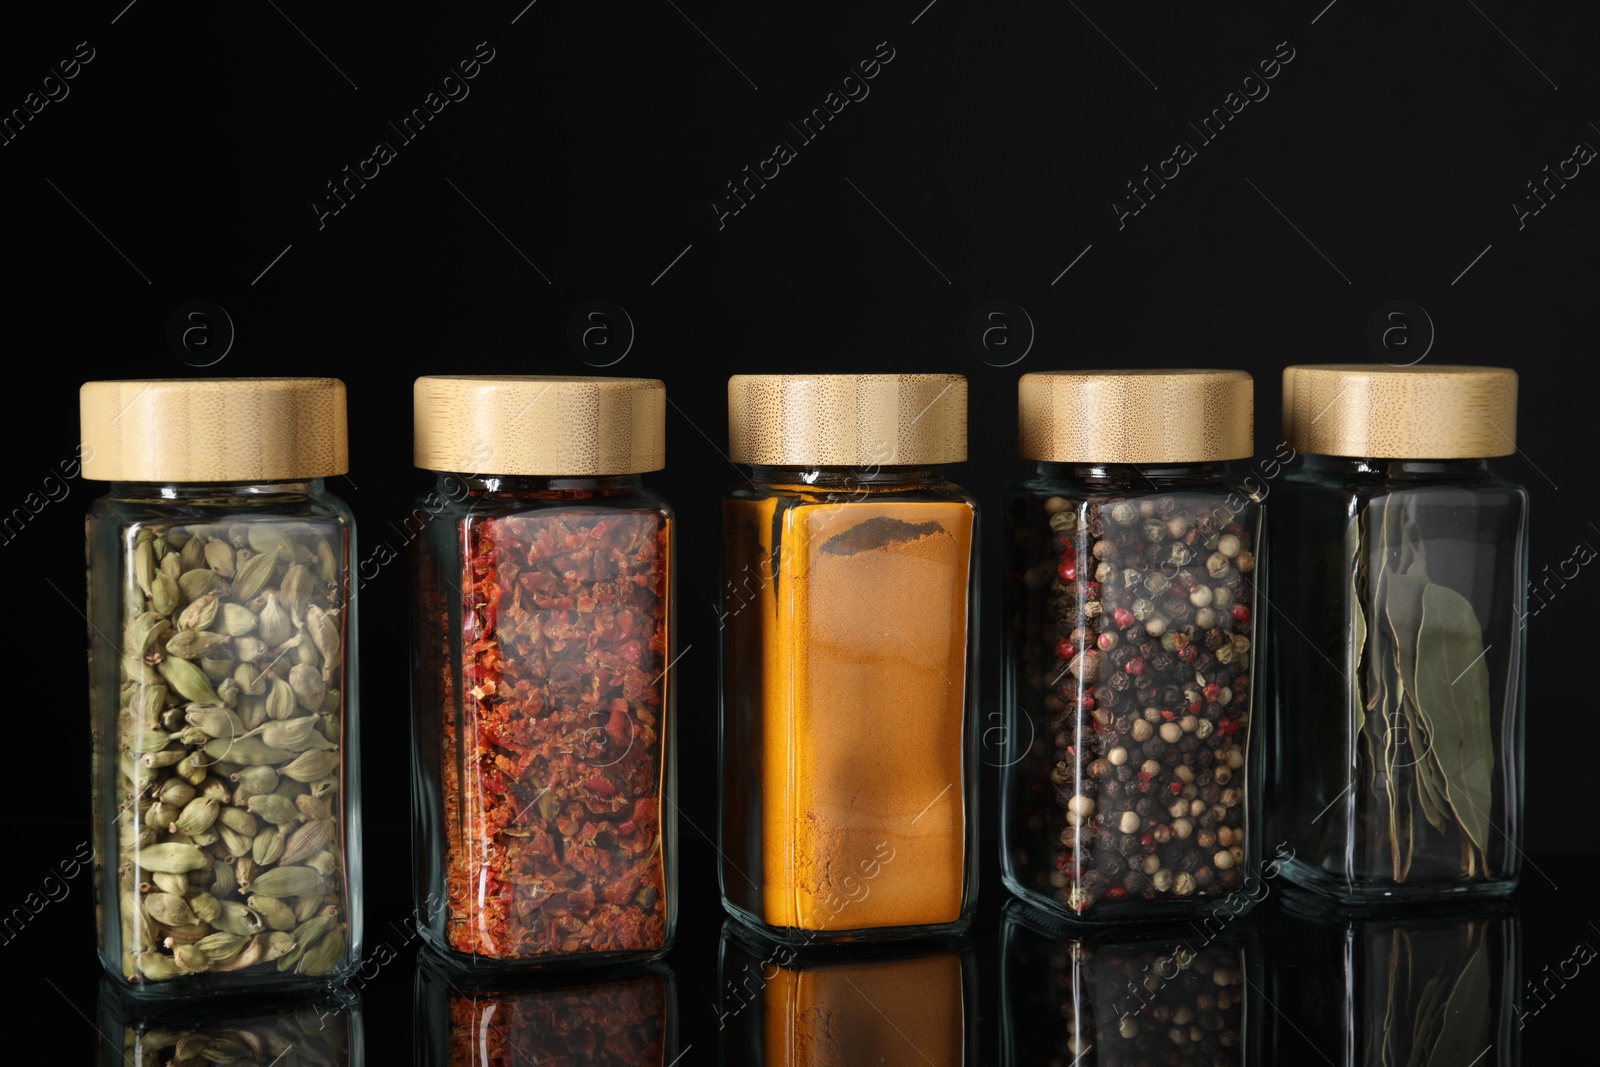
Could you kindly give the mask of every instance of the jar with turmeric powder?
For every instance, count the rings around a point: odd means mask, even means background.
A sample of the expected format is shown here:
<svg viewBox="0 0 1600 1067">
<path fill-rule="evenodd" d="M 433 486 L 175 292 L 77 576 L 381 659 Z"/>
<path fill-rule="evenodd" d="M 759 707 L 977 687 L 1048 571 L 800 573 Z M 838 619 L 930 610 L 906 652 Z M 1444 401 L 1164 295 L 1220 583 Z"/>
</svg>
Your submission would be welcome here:
<svg viewBox="0 0 1600 1067">
<path fill-rule="evenodd" d="M 665 389 L 658 380 L 628 378 L 432 376 L 415 382 L 415 463 L 437 474 L 435 485 L 391 532 L 412 541 L 414 570 L 413 762 L 417 924 L 425 942 L 458 967 L 490 973 L 537 965 L 629 962 L 660 957 L 670 949 L 676 916 L 675 839 L 672 509 L 641 480 L 664 464 Z"/>
<path fill-rule="evenodd" d="M 731 915 L 770 937 L 802 942 L 904 937 L 961 930 L 968 922 L 975 897 L 976 789 L 972 692 L 975 500 L 944 478 L 943 467 L 966 456 L 966 381 L 956 374 L 870 375 L 738 375 L 729 380 L 729 456 L 749 474 L 724 500 L 720 832 L 722 897 Z"/>
<path fill-rule="evenodd" d="M 1264 490 L 1236 480 L 1228 464 L 1252 452 L 1252 380 L 1245 372 L 1217 370 L 1057 372 L 1024 375 L 1019 384 L 1020 446 L 1038 472 L 1009 493 L 1006 512 L 1010 567 L 1004 671 L 1008 723 L 1003 792 L 1003 874 L 1008 887 L 1030 904 L 1085 921 L 1182 917 L 1228 905 L 1237 913 L 1255 903 L 1247 888 L 1259 858 L 1257 743 L 1251 740 L 1258 657 L 1258 589 Z"/>
</svg>

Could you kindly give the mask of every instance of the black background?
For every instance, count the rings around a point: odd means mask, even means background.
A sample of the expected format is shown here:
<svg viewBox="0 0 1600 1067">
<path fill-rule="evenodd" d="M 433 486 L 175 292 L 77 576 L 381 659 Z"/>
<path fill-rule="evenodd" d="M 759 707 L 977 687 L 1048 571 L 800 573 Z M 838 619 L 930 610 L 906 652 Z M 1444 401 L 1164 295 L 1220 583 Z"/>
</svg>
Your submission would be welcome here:
<svg viewBox="0 0 1600 1067">
<path fill-rule="evenodd" d="M 955 371 L 970 378 L 971 460 L 952 471 L 996 517 L 1001 485 L 1027 473 L 1014 454 L 1015 379 L 1022 370 L 1107 366 L 1240 366 L 1257 376 L 1257 453 L 1268 457 L 1279 439 L 1278 369 L 1294 361 L 1505 363 L 1521 373 L 1519 451 L 1497 465 L 1533 491 L 1532 572 L 1558 571 L 1580 543 L 1600 543 L 1587 447 L 1600 180 L 1586 166 L 1535 215 L 1525 184 L 1600 138 L 1592 23 L 1567 6 L 1494 3 L 1094 4 L 936 3 L 747 5 L 680 0 L 431 6 L 112 2 L 7 12 L 0 47 L 0 108 L 7 113 L 86 40 L 94 57 L 0 152 L 7 207 L 0 257 L 13 377 L 2 507 L 21 507 L 77 448 L 77 385 L 94 378 L 331 374 L 350 385 L 351 474 L 329 484 L 355 508 L 364 551 L 387 538 L 429 480 L 410 466 L 411 380 L 420 373 L 587 373 L 567 338 L 570 316 L 591 299 L 626 308 L 634 338 L 612 318 L 609 372 L 666 380 L 670 467 L 649 479 L 679 513 L 682 916 L 674 967 L 685 1065 L 717 1056 L 714 754 L 716 746 L 716 500 L 738 475 L 725 459 L 724 377 L 733 371 Z M 81 515 L 99 486 L 74 479 L 0 544 L 9 590 L 11 778 L 0 813 L 9 842 L 0 911 L 12 909 L 88 835 L 88 734 L 81 655 Z M 1595 851 L 1589 642 L 1595 579 L 1585 569 L 1551 594 L 1530 628 L 1526 865 L 1519 893 L 1522 971 L 1532 978 L 1600 935 L 1588 922 Z M 394 564 L 361 591 L 368 947 L 403 941 L 392 925 L 409 911 L 406 577 Z M 26 1016 L 49 1019 L 58 1050 L 89 1052 L 96 978 L 89 883 L 83 878 L 0 948 Z M 997 1062 L 1000 1019 L 995 940 L 1003 891 L 988 841 L 976 928 L 980 1063 Z M 413 970 L 407 954 L 368 985 L 363 1006 L 374 1060 L 405 1054 Z M 1530 1057 L 1581 1026 L 1600 979 L 1584 970 L 1520 1034 Z M 494 58 L 410 144 L 389 129 L 482 42 Z M 789 130 L 883 41 L 894 57 L 810 144 Z M 1212 143 L 1190 130 L 1265 59 L 1294 56 Z M 711 200 L 785 139 L 798 156 L 721 225 Z M 1111 202 L 1184 140 L 1198 153 L 1140 212 L 1120 219 Z M 312 203 L 385 139 L 395 159 L 320 224 Z M 168 318 L 194 299 L 225 308 L 234 336 L 214 317 L 199 353 L 168 345 Z M 1003 323 L 1008 347 L 984 354 L 968 346 L 969 319 L 992 299 L 1026 309 Z M 996 710 L 998 596 L 983 602 L 983 715 Z M 1001 563 L 997 521 L 981 545 L 991 589 Z M 1408 301 L 1405 317 L 1370 324 L 1393 301 Z"/>
</svg>

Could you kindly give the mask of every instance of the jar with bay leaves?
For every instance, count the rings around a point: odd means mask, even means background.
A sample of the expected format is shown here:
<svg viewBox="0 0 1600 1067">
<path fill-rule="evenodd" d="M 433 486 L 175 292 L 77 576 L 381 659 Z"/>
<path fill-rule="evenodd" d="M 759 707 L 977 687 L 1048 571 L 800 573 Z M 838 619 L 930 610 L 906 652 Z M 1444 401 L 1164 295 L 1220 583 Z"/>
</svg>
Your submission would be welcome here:
<svg viewBox="0 0 1600 1067">
<path fill-rule="evenodd" d="M 1275 617 L 1283 622 L 1274 665 L 1273 839 L 1287 841 L 1297 857 L 1283 866 L 1286 877 L 1354 904 L 1510 892 L 1517 882 L 1521 850 L 1527 491 L 1489 468 L 1488 459 L 1515 451 L 1516 375 L 1506 368 L 1456 366 L 1329 365 L 1288 367 L 1284 373 L 1284 418 L 1289 441 L 1305 460 L 1285 478 L 1276 511 L 1282 533 L 1272 573 Z"/>
<path fill-rule="evenodd" d="M 420 530 L 415 539 L 413 738 L 415 885 L 423 938 L 457 966 L 490 973 L 550 964 L 613 963 L 660 958 L 671 946 L 677 907 L 673 728 L 673 511 L 641 479 L 664 465 L 665 388 L 659 380 L 630 378 L 428 376 L 414 383 L 415 464 L 437 476 L 407 522 Z"/>
<path fill-rule="evenodd" d="M 85 477 L 112 483 L 87 519 L 90 704 L 93 717 L 94 831 L 100 958 L 111 976 L 138 993 L 253 990 L 329 985 L 350 972 L 361 946 L 359 828 L 354 816 L 356 771 L 351 512 L 322 482 L 348 469 L 344 383 L 326 377 L 90 382 L 79 393 Z"/>
<path fill-rule="evenodd" d="M 1006 605 L 1005 714 L 1003 769 L 1003 874 L 1008 887 L 1032 905 L 1083 921 L 1195 917 L 1230 896 L 1248 908 L 1259 840 L 1255 724 L 1262 493 L 1239 485 L 1227 463 L 1251 454 L 1253 395 L 1250 375 L 1230 370 L 1115 370 L 1026 374 L 1018 383 L 1021 455 L 1038 463 L 1036 475 L 1011 489 L 1006 509 L 1010 575 Z"/>
</svg>

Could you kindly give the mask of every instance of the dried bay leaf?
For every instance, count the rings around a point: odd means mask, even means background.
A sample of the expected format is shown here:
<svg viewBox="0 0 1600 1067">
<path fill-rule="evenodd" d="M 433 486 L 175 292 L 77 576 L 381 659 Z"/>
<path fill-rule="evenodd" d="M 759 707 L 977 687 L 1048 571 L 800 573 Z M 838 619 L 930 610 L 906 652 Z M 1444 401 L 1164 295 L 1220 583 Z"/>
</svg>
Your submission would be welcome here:
<svg viewBox="0 0 1600 1067">
<path fill-rule="evenodd" d="M 1433 748 L 1445 779 L 1445 799 L 1467 838 L 1480 853 L 1486 850 L 1494 759 L 1489 700 L 1489 681 L 1481 628 L 1470 602 L 1450 588 L 1432 583 L 1424 590 L 1422 622 L 1418 641 L 1416 675 L 1419 703 L 1433 727 Z"/>
</svg>

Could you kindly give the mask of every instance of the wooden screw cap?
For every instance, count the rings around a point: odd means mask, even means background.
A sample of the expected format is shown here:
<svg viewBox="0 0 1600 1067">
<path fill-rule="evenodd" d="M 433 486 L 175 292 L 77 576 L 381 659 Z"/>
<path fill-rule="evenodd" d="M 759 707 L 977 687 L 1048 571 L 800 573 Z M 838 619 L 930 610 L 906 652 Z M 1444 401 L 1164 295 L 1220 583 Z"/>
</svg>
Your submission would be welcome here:
<svg viewBox="0 0 1600 1067">
<path fill-rule="evenodd" d="M 338 475 L 348 471 L 345 383 L 335 378 L 241 378 L 102 381 L 84 383 L 80 390 L 80 427 L 84 448 L 83 477 L 105 481 L 213 483 L 298 480 Z"/>
<path fill-rule="evenodd" d="M 1394 367 L 1382 364 L 1292 365 L 1283 371 L 1283 413 L 1286 438 L 1297 452 L 1343 457 L 1409 459 L 1487 458 L 1515 452 L 1517 375 L 1509 368 L 1441 365 Z"/>
<path fill-rule="evenodd" d="M 966 460 L 966 378 L 951 374 L 797 374 L 793 375 L 735 375 L 728 382 L 729 454 L 732 462 L 751 465 L 808 466 L 938 465 Z"/>
<path fill-rule="evenodd" d="M 414 385 L 414 464 L 423 469 L 460 473 L 578 477 L 634 474 L 662 469 L 665 455 L 665 385 L 657 379 L 568 376 L 458 376 L 420 376 Z"/>
<path fill-rule="evenodd" d="M 1249 374 L 1239 370 L 1182 369 L 1178 370 L 1095 370 L 1028 373 L 1019 380 L 1019 444 L 1022 457 L 1038 461 L 1101 464 L 1148 464 L 1213 462 L 1248 457 L 1253 453 L 1253 383 Z"/>
</svg>

